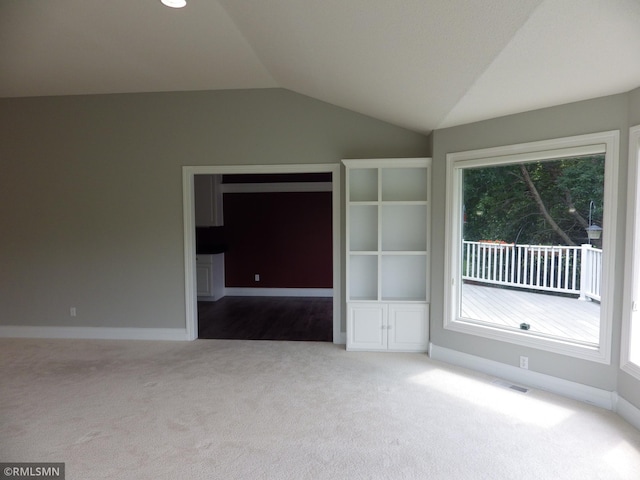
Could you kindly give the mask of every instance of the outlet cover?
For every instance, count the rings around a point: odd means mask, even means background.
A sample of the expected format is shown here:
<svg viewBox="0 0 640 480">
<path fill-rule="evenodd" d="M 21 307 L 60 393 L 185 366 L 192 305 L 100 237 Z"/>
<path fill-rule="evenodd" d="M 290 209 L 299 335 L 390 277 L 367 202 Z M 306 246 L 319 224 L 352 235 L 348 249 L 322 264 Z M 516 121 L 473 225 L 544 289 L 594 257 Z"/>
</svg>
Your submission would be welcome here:
<svg viewBox="0 0 640 480">
<path fill-rule="evenodd" d="M 520 368 L 527 369 L 528 369 L 528 357 L 524 356 L 520 356 Z"/>
</svg>

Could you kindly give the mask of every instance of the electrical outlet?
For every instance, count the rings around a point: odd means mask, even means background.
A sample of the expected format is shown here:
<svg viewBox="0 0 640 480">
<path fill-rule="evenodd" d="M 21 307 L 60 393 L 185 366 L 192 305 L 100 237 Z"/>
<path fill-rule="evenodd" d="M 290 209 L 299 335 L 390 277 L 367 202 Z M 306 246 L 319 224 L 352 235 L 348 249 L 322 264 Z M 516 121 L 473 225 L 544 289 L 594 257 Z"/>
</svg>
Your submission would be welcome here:
<svg viewBox="0 0 640 480">
<path fill-rule="evenodd" d="M 70 307 L 70 316 L 72 317 L 76 317 L 77 314 L 76 307 Z"/>
<path fill-rule="evenodd" d="M 255 274 L 254 276 L 254 280 L 255 282 L 259 282 L 260 280 L 260 276 L 259 274 Z"/>
<path fill-rule="evenodd" d="M 527 369 L 528 369 L 528 357 L 524 356 L 520 356 L 520 368 Z"/>
</svg>

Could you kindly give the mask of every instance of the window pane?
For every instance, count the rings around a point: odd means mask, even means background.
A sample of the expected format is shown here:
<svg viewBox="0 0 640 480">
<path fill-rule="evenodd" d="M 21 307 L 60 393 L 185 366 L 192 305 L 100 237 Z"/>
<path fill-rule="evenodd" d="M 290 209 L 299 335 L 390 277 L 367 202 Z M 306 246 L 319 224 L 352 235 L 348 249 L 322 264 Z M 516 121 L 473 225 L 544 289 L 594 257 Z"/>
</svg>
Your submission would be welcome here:
<svg viewBox="0 0 640 480">
<path fill-rule="evenodd" d="M 532 162 L 464 169 L 462 179 L 463 212 L 462 241 L 460 248 L 462 282 L 458 315 L 467 320 L 511 330 L 519 330 L 540 336 L 567 339 L 579 343 L 597 345 L 599 340 L 602 263 L 603 244 L 600 234 L 603 220 L 604 154 Z"/>
</svg>

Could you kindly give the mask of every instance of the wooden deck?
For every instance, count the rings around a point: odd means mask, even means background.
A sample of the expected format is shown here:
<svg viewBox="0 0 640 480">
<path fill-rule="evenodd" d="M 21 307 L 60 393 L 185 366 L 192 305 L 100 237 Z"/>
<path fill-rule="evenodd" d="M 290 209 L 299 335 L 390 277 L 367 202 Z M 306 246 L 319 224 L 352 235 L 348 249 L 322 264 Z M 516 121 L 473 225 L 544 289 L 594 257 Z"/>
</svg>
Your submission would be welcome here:
<svg viewBox="0 0 640 480">
<path fill-rule="evenodd" d="M 501 325 L 518 328 L 521 323 L 528 323 L 531 327 L 529 331 L 598 344 L 600 317 L 600 303 L 538 293 L 468 284 L 463 284 L 462 316 Z"/>
</svg>

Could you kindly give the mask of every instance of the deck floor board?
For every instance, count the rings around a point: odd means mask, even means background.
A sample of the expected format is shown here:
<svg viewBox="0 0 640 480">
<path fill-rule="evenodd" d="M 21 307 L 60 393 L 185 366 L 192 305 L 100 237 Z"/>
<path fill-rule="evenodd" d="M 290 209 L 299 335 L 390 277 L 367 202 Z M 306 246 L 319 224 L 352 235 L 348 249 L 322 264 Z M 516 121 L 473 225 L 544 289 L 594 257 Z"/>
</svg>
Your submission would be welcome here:
<svg viewBox="0 0 640 480">
<path fill-rule="evenodd" d="M 464 284 L 461 306 L 462 317 L 480 320 L 503 326 L 518 328 L 521 323 L 528 323 L 531 327 L 530 331 L 598 344 L 600 317 L 600 303 L 582 300 L 567 297 L 470 284 Z"/>
</svg>

